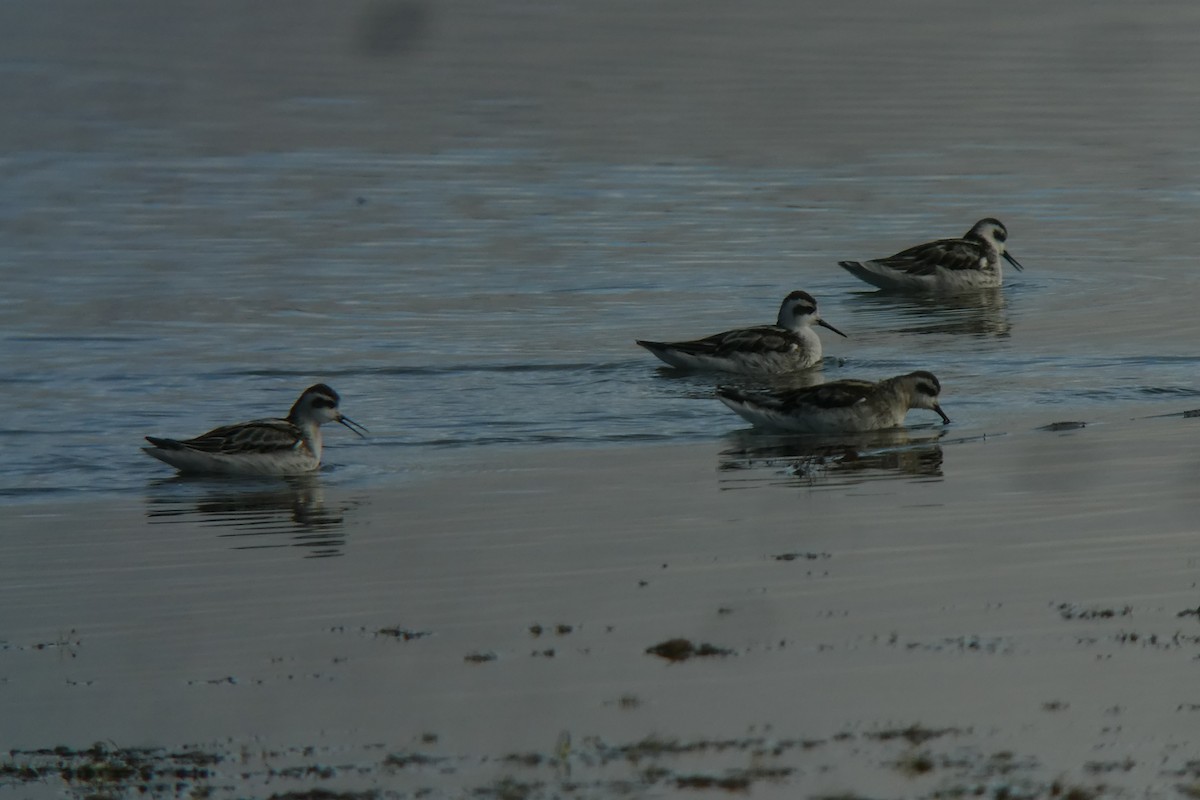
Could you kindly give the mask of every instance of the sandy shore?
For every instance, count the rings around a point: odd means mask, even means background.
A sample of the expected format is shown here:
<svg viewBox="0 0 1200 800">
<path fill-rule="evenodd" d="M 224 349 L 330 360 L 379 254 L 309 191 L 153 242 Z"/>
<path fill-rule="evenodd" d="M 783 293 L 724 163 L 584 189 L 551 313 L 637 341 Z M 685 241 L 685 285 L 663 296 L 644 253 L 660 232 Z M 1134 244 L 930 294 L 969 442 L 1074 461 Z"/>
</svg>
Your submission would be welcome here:
<svg viewBox="0 0 1200 800">
<path fill-rule="evenodd" d="M 151 763 L 148 784 L 173 770 L 185 788 L 229 797 L 325 789 L 382 796 L 554 796 L 670 795 L 707 787 L 752 790 L 755 796 L 928 796 L 947 792 L 1167 796 L 1200 792 L 1200 717 L 1197 511 L 1192 419 L 1167 418 L 906 449 L 858 459 L 747 452 L 742 442 L 570 452 L 520 452 L 462 465 L 458 475 L 386 490 L 275 489 L 276 494 L 210 491 L 165 513 L 151 486 L 144 503 L 18 508 L 8 522 L 0 592 L 5 621 L 0 650 L 0 698 L 8 783 L 27 793 L 96 790 L 78 777 L 80 764 Z M 673 663 L 646 650 L 677 637 L 720 652 Z M 104 751 L 36 753 L 55 746 L 86 749 L 97 741 Z"/>
</svg>

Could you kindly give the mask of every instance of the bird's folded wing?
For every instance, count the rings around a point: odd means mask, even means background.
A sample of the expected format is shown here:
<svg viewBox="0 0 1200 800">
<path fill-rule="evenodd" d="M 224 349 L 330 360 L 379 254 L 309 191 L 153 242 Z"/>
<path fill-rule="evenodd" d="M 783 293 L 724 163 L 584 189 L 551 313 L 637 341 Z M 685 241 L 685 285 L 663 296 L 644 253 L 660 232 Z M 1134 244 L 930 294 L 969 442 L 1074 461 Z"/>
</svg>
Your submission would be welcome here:
<svg viewBox="0 0 1200 800">
<path fill-rule="evenodd" d="M 772 353 L 786 353 L 796 349 L 796 338 L 789 331 L 773 326 L 760 326 L 726 332 L 700 341 L 709 343 L 711 353 L 718 356 L 745 353 L 763 354 Z"/>
<path fill-rule="evenodd" d="M 828 409 L 849 407 L 866 399 L 875 385 L 868 381 L 842 380 L 831 383 L 802 388 L 789 393 L 788 402 L 796 407 L 805 405 Z"/>
<path fill-rule="evenodd" d="M 886 259 L 880 259 L 880 263 L 897 270 L 913 275 L 933 275 L 937 269 L 956 270 L 979 269 L 981 261 L 987 255 L 980 246 L 972 242 L 960 239 L 945 239 L 912 247 Z"/>
<path fill-rule="evenodd" d="M 266 453 L 290 450 L 302 439 L 301 431 L 290 422 L 280 419 L 264 419 L 242 424 L 220 427 L 182 443 L 189 448 L 203 452 L 227 454 L 242 453 Z"/>
</svg>

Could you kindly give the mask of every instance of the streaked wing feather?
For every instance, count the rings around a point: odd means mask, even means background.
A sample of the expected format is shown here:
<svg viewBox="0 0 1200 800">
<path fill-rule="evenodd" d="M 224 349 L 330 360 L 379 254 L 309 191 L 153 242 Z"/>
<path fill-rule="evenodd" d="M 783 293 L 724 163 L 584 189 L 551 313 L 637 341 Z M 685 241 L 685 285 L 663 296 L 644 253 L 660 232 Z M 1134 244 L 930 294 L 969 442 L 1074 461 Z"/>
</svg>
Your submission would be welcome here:
<svg viewBox="0 0 1200 800">
<path fill-rule="evenodd" d="M 302 439 L 301 431 L 290 422 L 280 419 L 263 419 L 241 424 L 220 427 L 182 443 L 188 447 L 197 451 L 219 454 L 248 453 L 269 453 L 290 450 Z"/>
<path fill-rule="evenodd" d="M 785 329 L 774 326 L 760 326 L 752 328 L 736 330 L 723 334 L 721 340 L 716 344 L 715 352 L 717 356 L 738 353 L 753 353 L 757 354 L 778 353 L 788 353 L 796 348 L 796 336 Z"/>
<path fill-rule="evenodd" d="M 877 261 L 891 268 L 912 275 L 933 275 L 939 267 L 948 270 L 959 270 L 978 269 L 981 261 L 986 255 L 984 248 L 978 244 L 964 239 L 944 239 L 909 248 L 893 256 Z"/>
<path fill-rule="evenodd" d="M 795 337 L 790 331 L 774 326 L 759 326 L 751 328 L 733 330 L 691 341 L 671 344 L 674 348 L 691 355 L 720 357 L 738 353 L 787 353 L 795 348 Z"/>
<path fill-rule="evenodd" d="M 801 388 L 787 393 L 780 398 L 785 404 L 793 407 L 810 406 L 827 409 L 845 408 L 864 401 L 875 387 L 875 383 L 851 379 Z"/>
</svg>

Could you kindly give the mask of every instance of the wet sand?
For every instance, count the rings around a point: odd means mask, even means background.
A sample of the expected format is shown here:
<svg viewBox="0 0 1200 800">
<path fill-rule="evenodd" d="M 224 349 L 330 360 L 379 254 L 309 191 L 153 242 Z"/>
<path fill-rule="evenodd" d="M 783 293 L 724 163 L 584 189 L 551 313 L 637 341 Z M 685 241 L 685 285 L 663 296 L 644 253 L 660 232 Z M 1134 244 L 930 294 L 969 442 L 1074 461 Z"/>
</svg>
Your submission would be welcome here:
<svg viewBox="0 0 1200 800">
<path fill-rule="evenodd" d="M 458 474 L 392 490 L 308 492 L 243 513 L 209 499 L 164 518 L 149 487 L 146 505 L 23 507 L 9 526 L 0 593 L 10 621 L 0 652 L 6 782 L 22 795 L 109 787 L 80 764 L 151 764 L 125 783 L 168 781 L 218 797 L 326 790 L 393 796 L 672 796 L 703 788 L 750 789 L 754 796 L 930 796 L 949 793 L 1174 796 L 1199 792 L 1200 627 L 1194 418 L 1170 417 L 899 449 L 882 460 L 749 454 L 742 439 L 687 446 L 511 453 L 461 465 Z M 341 539 L 324 551 L 306 546 L 314 510 L 338 521 Z M 717 652 L 672 662 L 646 650 L 677 637 Z M 97 741 L 104 751 L 36 753 L 57 746 L 85 750 Z M 58 774 L 73 763 L 72 784 Z"/>
</svg>

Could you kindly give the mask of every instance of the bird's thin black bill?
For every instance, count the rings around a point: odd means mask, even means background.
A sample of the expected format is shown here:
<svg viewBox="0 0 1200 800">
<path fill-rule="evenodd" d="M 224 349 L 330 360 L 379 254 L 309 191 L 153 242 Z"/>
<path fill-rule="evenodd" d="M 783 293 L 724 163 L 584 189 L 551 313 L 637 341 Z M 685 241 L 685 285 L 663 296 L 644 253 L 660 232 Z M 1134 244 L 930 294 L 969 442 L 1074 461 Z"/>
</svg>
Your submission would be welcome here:
<svg viewBox="0 0 1200 800">
<path fill-rule="evenodd" d="M 1024 269 L 1022 265 L 1018 263 L 1016 259 L 1007 252 L 1003 253 L 1003 258 L 1019 271 L 1023 271 Z"/>
<path fill-rule="evenodd" d="M 365 433 L 369 432 L 367 428 L 355 422 L 349 418 L 343 415 L 337 421 L 361 437 L 366 439 Z"/>
<path fill-rule="evenodd" d="M 832 325 L 828 323 L 823 320 L 818 320 L 817 324 L 830 330 L 845 338 L 849 337 Z"/>
</svg>

